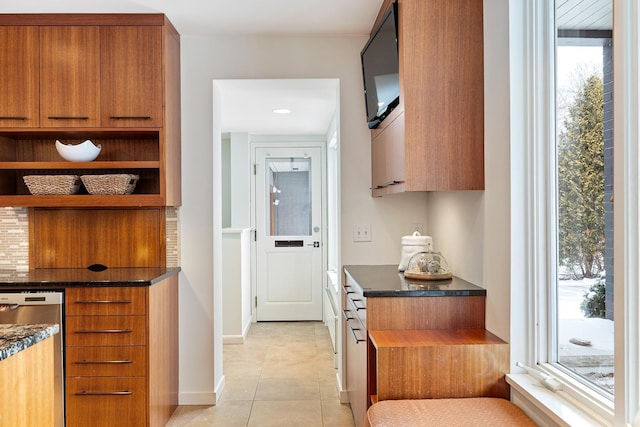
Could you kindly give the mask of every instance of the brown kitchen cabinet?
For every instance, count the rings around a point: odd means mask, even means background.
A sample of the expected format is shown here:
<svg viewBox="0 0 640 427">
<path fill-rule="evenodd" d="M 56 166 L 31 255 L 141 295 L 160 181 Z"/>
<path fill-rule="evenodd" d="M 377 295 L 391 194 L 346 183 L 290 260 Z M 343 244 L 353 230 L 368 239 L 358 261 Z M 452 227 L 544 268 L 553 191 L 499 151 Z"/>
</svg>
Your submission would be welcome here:
<svg viewBox="0 0 640 427">
<path fill-rule="evenodd" d="M 95 287 L 67 288 L 65 292 L 66 368 L 66 425 L 70 427 L 79 426 L 99 427 L 104 426 L 165 426 L 177 405 L 178 379 L 177 285 L 179 279 L 174 275 L 150 286 L 130 287 Z"/>
<path fill-rule="evenodd" d="M 0 27 L 0 82 L 0 92 L 2 100 L 0 104 L 0 127 L 39 127 L 39 26 L 20 26 L 8 25 Z"/>
<path fill-rule="evenodd" d="M 485 290 L 456 277 L 446 283 L 422 285 L 406 281 L 395 265 L 345 266 L 342 297 L 346 388 L 356 427 L 362 427 L 367 407 L 380 400 L 402 399 L 488 397 L 509 398 L 509 388 L 503 377 L 508 368 L 509 345 L 485 329 Z"/>
<path fill-rule="evenodd" d="M 178 33 L 163 14 L 28 14 L 0 14 L 0 49 L 9 55 L 0 57 L 1 70 L 10 70 L 11 84 L 0 83 L 0 97 L 11 101 L 0 108 L 0 206 L 90 207 L 95 206 L 131 207 L 144 206 L 181 206 L 180 161 L 180 45 Z M 140 175 L 140 179 L 132 195 L 90 195 L 82 189 L 79 194 L 50 196 L 30 194 L 23 180 L 24 175 L 114 174 L 121 173 Z M 80 143 L 86 139 L 102 145 L 102 152 L 94 162 L 66 162 L 58 155 L 54 144 L 56 139 L 68 144 Z M 20 87 L 28 97 L 23 108 L 15 88 Z"/>
<path fill-rule="evenodd" d="M 483 0 L 464 0 L 453 2 L 446 0 L 398 0 L 398 36 L 400 101 L 398 107 L 372 133 L 372 145 L 380 138 L 394 140 L 398 147 L 395 154 L 386 154 L 383 163 L 372 155 L 372 196 L 379 196 L 396 192 L 417 191 L 484 190 L 484 90 L 483 39 Z M 404 167 L 404 177 L 378 181 L 380 167 L 392 168 L 399 157 Z M 385 0 L 380 10 L 378 21 L 391 5 L 392 0 Z M 384 125 L 390 121 L 394 125 Z"/>
<path fill-rule="evenodd" d="M 100 28 L 96 26 L 40 26 L 40 127 L 53 127 L 57 128 L 74 127 L 100 127 Z"/>
<path fill-rule="evenodd" d="M 158 26 L 106 26 L 101 28 L 102 86 L 101 85 L 102 127 L 161 127 L 163 123 L 162 60 L 162 28 Z"/>
<path fill-rule="evenodd" d="M 403 191 L 405 180 L 405 159 L 404 140 L 403 136 L 404 132 L 404 123 L 403 114 L 400 110 L 392 112 L 388 117 L 380 126 L 372 131 L 372 189 L 387 193 Z"/>
</svg>

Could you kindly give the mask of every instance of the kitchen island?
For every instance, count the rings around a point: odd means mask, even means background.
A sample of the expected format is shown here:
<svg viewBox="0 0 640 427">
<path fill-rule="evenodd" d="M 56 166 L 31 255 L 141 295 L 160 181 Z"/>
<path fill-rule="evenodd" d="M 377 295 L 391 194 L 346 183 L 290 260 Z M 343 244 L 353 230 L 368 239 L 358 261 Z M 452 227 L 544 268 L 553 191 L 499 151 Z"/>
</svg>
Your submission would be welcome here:
<svg viewBox="0 0 640 427">
<path fill-rule="evenodd" d="M 485 329 L 485 312 L 486 290 L 476 285 L 455 276 L 449 280 L 423 281 L 406 279 L 396 265 L 356 265 L 344 267 L 342 302 L 344 319 L 343 327 L 346 386 L 356 427 L 361 427 L 367 408 L 373 403 L 384 400 L 483 397 L 509 398 L 509 389 L 503 377 L 508 367 L 509 345 Z"/>
<path fill-rule="evenodd" d="M 0 425 L 34 427 L 54 425 L 54 345 L 51 337 L 59 332 L 59 325 L 55 324 L 34 325 L 12 324 L 0 324 Z"/>
</svg>

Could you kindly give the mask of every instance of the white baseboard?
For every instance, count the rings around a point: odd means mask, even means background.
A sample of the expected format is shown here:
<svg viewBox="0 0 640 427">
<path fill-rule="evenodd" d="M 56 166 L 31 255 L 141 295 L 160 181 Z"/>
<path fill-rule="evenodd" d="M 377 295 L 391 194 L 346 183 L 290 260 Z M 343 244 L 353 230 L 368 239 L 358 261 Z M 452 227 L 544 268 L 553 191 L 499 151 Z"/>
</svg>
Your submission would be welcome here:
<svg viewBox="0 0 640 427">
<path fill-rule="evenodd" d="M 343 389 L 339 374 L 336 374 L 336 378 L 338 394 L 340 403 L 343 404 L 350 403 L 348 395 L 347 390 Z"/>
<path fill-rule="evenodd" d="M 191 406 L 195 405 L 198 406 L 214 406 L 217 400 L 216 397 L 216 393 L 210 393 L 184 392 L 180 392 L 178 398 L 178 405 Z"/>
<path fill-rule="evenodd" d="M 241 335 L 223 335 L 223 344 L 243 344 L 245 340 L 245 337 Z"/>
<path fill-rule="evenodd" d="M 244 326 L 242 331 L 242 335 L 223 335 L 223 344 L 244 344 L 247 335 L 250 328 L 252 324 L 251 318 L 249 318 Z"/>
</svg>

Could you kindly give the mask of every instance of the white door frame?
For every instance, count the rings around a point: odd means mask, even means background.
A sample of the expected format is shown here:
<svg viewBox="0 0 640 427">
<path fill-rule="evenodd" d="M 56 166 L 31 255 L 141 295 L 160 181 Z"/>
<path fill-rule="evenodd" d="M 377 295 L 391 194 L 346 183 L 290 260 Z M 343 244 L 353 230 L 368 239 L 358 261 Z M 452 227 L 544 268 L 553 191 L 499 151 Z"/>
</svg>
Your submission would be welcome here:
<svg viewBox="0 0 640 427">
<path fill-rule="evenodd" d="M 251 282 L 252 314 L 252 322 L 257 322 L 256 313 L 257 279 L 256 275 L 257 267 L 257 247 L 255 239 L 256 221 L 256 212 L 255 199 L 256 195 L 255 180 L 253 174 L 253 166 L 256 161 L 255 154 L 256 148 L 268 148 L 319 147 L 321 151 L 321 180 L 322 184 L 321 197 L 322 202 L 321 213 L 322 224 L 321 231 L 321 237 L 322 241 L 321 248 L 322 255 L 321 280 L 322 291 L 324 296 L 327 283 L 327 192 L 326 183 L 327 155 L 326 148 L 327 142 L 325 136 L 294 136 L 252 135 L 250 139 L 250 147 L 251 157 L 250 162 L 252 170 L 252 174 L 250 194 L 251 204 L 251 225 L 252 229 L 251 248 Z"/>
</svg>

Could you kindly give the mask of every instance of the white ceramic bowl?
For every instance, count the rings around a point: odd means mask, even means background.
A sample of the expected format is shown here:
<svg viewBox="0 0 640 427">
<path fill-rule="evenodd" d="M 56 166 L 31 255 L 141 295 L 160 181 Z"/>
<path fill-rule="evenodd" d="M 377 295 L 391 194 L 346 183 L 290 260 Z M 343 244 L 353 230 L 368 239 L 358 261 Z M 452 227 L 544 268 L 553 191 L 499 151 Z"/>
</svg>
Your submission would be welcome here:
<svg viewBox="0 0 640 427">
<path fill-rule="evenodd" d="M 91 140 L 86 140 L 78 145 L 64 144 L 57 140 L 55 141 L 56 149 L 62 158 L 68 161 L 75 162 L 87 162 L 92 161 L 101 153 L 101 145 L 95 146 Z"/>
</svg>

